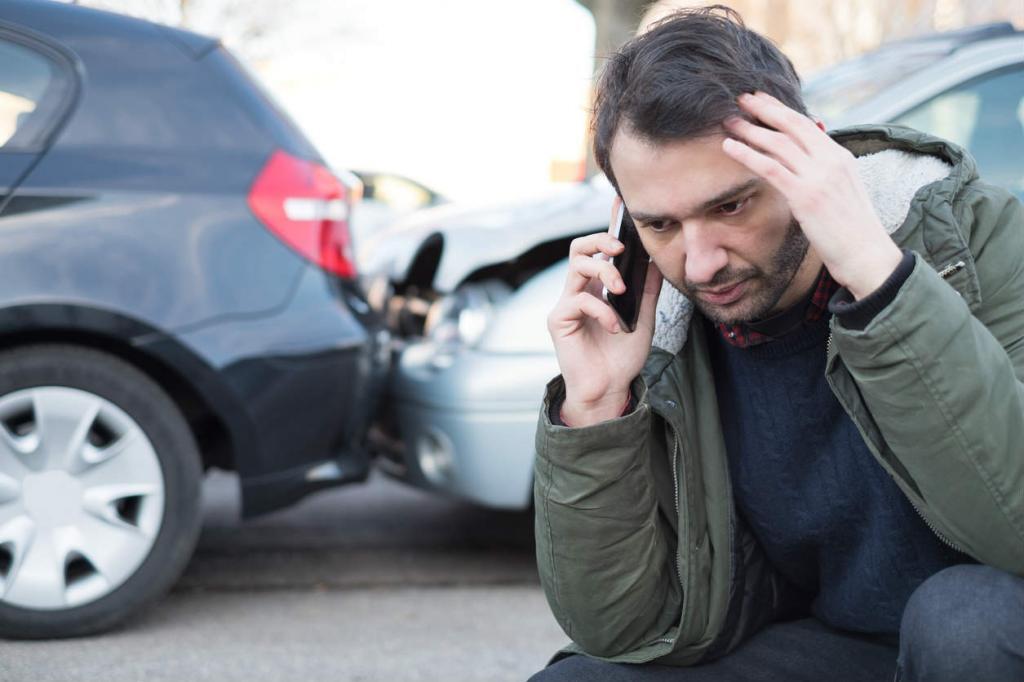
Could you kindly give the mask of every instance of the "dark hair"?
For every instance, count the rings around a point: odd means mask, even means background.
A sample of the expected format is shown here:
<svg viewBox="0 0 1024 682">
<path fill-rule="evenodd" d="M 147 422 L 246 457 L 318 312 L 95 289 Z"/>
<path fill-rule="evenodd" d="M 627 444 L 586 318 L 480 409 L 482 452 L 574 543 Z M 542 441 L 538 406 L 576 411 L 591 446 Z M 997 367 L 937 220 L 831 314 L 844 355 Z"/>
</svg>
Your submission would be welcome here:
<svg viewBox="0 0 1024 682">
<path fill-rule="evenodd" d="M 615 133 L 624 125 L 634 134 L 655 144 L 695 137 L 715 132 L 723 121 L 731 115 L 741 115 L 735 99 L 744 92 L 765 91 L 801 113 L 807 113 L 801 97 L 800 80 L 790 60 L 768 39 L 746 28 L 740 15 L 730 8 L 720 5 L 678 10 L 655 24 L 650 30 L 626 43 L 606 64 L 598 84 L 592 123 L 595 159 L 614 186 L 619 189 L 608 158 Z"/>
</svg>

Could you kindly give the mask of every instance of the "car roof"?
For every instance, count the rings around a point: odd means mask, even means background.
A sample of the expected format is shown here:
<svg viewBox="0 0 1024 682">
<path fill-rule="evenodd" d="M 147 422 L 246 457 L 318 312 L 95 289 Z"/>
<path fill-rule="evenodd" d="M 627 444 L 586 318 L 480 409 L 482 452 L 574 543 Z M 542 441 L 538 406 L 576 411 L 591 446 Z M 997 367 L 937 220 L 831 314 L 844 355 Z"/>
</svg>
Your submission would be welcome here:
<svg viewBox="0 0 1024 682">
<path fill-rule="evenodd" d="M 888 43 L 872 51 L 830 67 L 808 78 L 804 90 L 805 100 L 813 113 L 824 118 L 831 129 L 848 125 L 888 121 L 929 98 L 978 76 L 1024 63 L 1024 33 L 1006 21 L 910 38 Z"/>
<path fill-rule="evenodd" d="M 911 46 L 927 45 L 945 49 L 951 51 L 975 42 L 1022 33 L 1009 22 L 993 22 L 948 31 L 936 32 L 888 42 L 878 49 L 899 49 Z"/>
<path fill-rule="evenodd" d="M 903 71 L 901 76 L 841 112 L 825 117 L 830 127 L 841 127 L 862 123 L 882 123 L 898 117 L 923 102 L 948 90 L 978 78 L 1010 68 L 1018 68 L 1024 65 L 1024 32 L 1017 31 L 981 40 L 965 42 L 937 59 L 917 56 L 923 61 L 916 69 L 906 66 L 915 57 L 905 52 L 894 52 L 895 61 L 875 62 L 883 71 L 878 71 L 878 78 L 884 78 L 883 70 Z M 870 71 L 869 62 L 861 62 L 860 68 Z M 845 77 L 832 74 L 834 78 Z"/>
<path fill-rule="evenodd" d="M 190 31 L 171 27 L 141 19 L 103 10 L 49 0 L 0 0 L 0 25 L 9 22 L 73 43 L 77 37 L 94 35 L 99 31 L 108 36 L 149 35 L 160 34 L 192 58 L 201 57 L 219 45 L 219 40 Z"/>
</svg>

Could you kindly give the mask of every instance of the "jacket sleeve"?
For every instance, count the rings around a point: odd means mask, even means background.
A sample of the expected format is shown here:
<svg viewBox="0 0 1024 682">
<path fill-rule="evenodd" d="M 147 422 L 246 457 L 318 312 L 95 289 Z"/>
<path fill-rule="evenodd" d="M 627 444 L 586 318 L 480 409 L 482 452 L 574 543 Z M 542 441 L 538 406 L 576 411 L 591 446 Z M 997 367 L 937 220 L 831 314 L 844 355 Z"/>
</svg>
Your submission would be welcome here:
<svg viewBox="0 0 1024 682">
<path fill-rule="evenodd" d="M 554 616 L 567 635 L 588 654 L 608 659 L 627 652 L 642 656 L 644 646 L 653 645 L 679 622 L 682 598 L 675 565 L 676 539 L 659 509 L 649 464 L 651 444 L 651 412 L 643 379 L 638 377 L 631 386 L 638 407 L 628 415 L 579 429 L 551 424 L 550 406 L 564 398 L 564 385 L 561 376 L 549 382 L 536 433 L 535 488 L 535 528 L 537 559 L 542 584 Z"/>
<path fill-rule="evenodd" d="M 917 254 L 915 266 L 894 300 L 862 330 L 847 329 L 833 320 L 834 338 L 839 355 L 850 372 L 868 410 L 858 421 L 875 424 L 883 439 L 877 445 L 913 503 L 932 526 L 981 562 L 1024 576 L 1024 301 L 1024 211 L 1017 199 L 994 187 L 971 183 L 959 204 L 961 224 L 969 224 L 969 244 L 981 297 L 973 312 L 955 289 Z"/>
</svg>

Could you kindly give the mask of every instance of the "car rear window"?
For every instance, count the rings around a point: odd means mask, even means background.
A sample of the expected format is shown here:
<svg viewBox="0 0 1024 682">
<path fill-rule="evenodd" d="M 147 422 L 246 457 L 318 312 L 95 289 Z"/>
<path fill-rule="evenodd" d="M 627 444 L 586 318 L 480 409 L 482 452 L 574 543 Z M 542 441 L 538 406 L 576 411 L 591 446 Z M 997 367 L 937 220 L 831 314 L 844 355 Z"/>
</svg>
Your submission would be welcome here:
<svg viewBox="0 0 1024 682">
<path fill-rule="evenodd" d="M 148 30 L 134 30 L 111 35 L 108 40 L 68 40 L 68 46 L 78 54 L 83 64 L 84 75 L 81 100 L 59 141 L 64 148 L 101 148 L 111 153 L 148 151 L 177 154 L 206 153 L 215 151 L 244 152 L 272 147 L 268 133 L 247 113 L 235 92 L 236 86 L 216 65 L 207 62 L 208 57 L 197 59 L 161 34 L 154 25 Z"/>
<path fill-rule="evenodd" d="M 71 45 L 82 56 L 87 72 L 83 101 L 62 137 L 62 143 L 68 146 L 102 147 L 114 152 L 118 149 L 180 154 L 220 152 L 247 152 L 278 147 L 304 158 L 316 158 L 316 153 L 241 68 L 224 48 L 217 47 L 198 59 L 182 51 L 177 44 L 163 39 L 153 41 L 153 34 L 123 35 L 120 42 L 104 49 L 102 45 Z"/>
<path fill-rule="evenodd" d="M 235 93 L 241 103 L 243 108 L 254 120 L 258 126 L 267 131 L 279 147 L 300 158 L 319 159 L 318 153 L 287 112 L 274 98 L 259 79 L 239 60 L 229 51 L 222 47 L 206 57 L 206 61 L 217 66 L 225 76 L 225 80 L 235 84 Z"/>
</svg>

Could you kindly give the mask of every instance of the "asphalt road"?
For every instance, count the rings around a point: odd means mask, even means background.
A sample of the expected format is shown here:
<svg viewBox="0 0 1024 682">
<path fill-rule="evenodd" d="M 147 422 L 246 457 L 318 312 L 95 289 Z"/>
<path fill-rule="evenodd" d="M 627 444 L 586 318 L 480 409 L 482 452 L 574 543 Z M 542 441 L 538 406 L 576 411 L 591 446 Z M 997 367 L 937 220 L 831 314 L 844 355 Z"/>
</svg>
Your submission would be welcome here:
<svg viewBox="0 0 1024 682">
<path fill-rule="evenodd" d="M 79 680 L 216 681 L 276 682 L 445 680 L 494 682 L 524 680 L 567 640 L 548 611 L 534 566 L 531 516 L 490 511 L 416 491 L 377 475 L 367 484 L 321 492 L 288 509 L 241 524 L 234 476 L 216 471 L 207 478 L 204 490 L 205 524 L 197 552 L 175 589 L 157 604 L 115 632 L 87 639 L 0 643 L 0 680 L 43 682 Z"/>
</svg>

